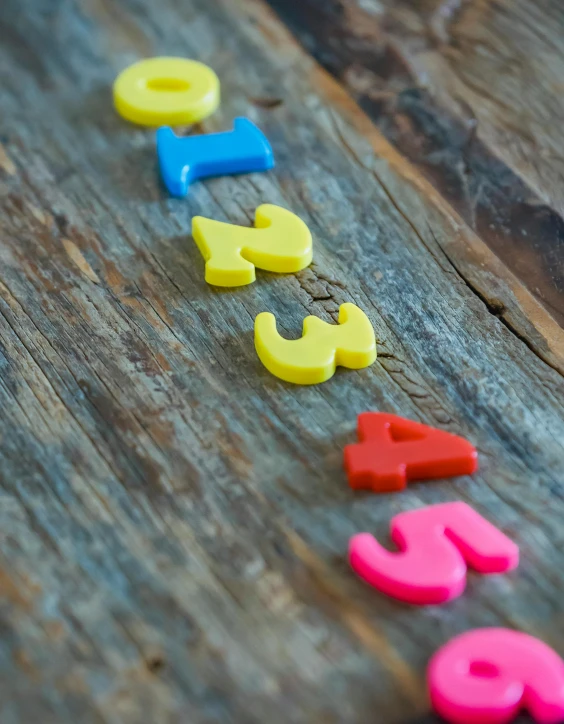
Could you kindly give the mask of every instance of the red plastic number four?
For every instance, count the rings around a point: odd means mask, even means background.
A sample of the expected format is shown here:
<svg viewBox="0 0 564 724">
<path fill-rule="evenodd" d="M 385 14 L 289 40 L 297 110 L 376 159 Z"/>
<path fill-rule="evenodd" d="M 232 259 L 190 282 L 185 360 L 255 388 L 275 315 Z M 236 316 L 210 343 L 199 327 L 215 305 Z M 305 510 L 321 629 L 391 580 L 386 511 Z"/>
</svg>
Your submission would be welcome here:
<svg viewBox="0 0 564 724">
<path fill-rule="evenodd" d="M 359 444 L 345 446 L 345 464 L 350 486 L 354 489 L 371 489 L 377 492 L 390 492 L 404 489 L 408 481 L 471 474 L 477 470 L 477 450 L 464 438 L 394 415 L 385 413 L 364 413 L 358 416 L 358 430 Z"/>
</svg>

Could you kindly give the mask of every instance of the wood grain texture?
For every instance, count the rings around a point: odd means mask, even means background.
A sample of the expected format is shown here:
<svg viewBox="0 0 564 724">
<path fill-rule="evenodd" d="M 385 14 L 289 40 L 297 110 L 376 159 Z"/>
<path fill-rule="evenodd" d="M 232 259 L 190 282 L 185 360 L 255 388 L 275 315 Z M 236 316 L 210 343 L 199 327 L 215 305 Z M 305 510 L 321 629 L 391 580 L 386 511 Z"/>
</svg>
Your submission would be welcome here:
<svg viewBox="0 0 564 724">
<path fill-rule="evenodd" d="M 431 722 L 423 680 L 429 656 L 450 637 L 473 626 L 507 625 L 531 632 L 564 654 L 562 606 L 564 383 L 559 367 L 557 325 L 526 285 L 412 158 L 389 143 L 342 87 L 299 46 L 272 11 L 260 0 L 56 0 L 5 0 L 0 6 L 0 448 L 1 456 L 0 621 L 0 722 L 64 723 L 316 723 Z M 237 114 L 257 120 L 272 142 L 278 165 L 272 173 L 196 183 L 185 201 L 168 198 L 157 177 L 153 131 L 128 126 L 112 110 L 110 88 L 118 71 L 142 56 L 183 54 L 213 65 L 223 82 L 223 107 L 198 130 L 225 130 Z M 523 560 L 517 572 L 498 578 L 470 576 L 467 594 L 450 605 L 419 610 L 386 599 L 356 580 L 344 559 L 349 536 L 365 529 L 385 540 L 391 515 L 414 506 L 459 498 L 467 500 L 520 544 Z M 479 446 L 481 469 L 474 477 L 412 486 L 402 495 L 352 495 L 342 471 L 342 447 L 355 439 L 355 415 L 370 408 L 394 412 L 465 435 Z M 284 205 L 307 220 L 315 239 L 315 263 L 296 276 L 261 274 L 248 289 L 217 291 L 204 284 L 202 260 L 189 234 L 195 213 L 244 225 L 263 201 Z M 379 360 L 370 370 L 339 372 L 331 382 L 310 389 L 287 385 L 269 375 L 256 358 L 252 341 L 253 319 L 260 311 L 273 311 L 287 334 L 298 334 L 303 316 L 312 312 L 331 322 L 345 300 L 365 309 L 379 337 Z"/>
<path fill-rule="evenodd" d="M 321 0 L 271 0 L 270 4 L 279 12 L 318 60 L 343 83 L 400 153 L 409 160 L 506 266 L 524 283 L 561 327 L 564 322 L 564 228 L 562 195 L 562 165 L 557 152 L 562 145 L 561 124 L 556 121 L 564 112 L 563 97 L 559 83 L 564 67 L 564 53 L 559 40 L 564 21 L 564 10 L 555 0 L 544 0 L 533 8 L 528 1 L 498 2 L 479 0 L 415 0 L 397 3 L 393 0 L 336 0 L 330 4 Z M 507 306 L 505 300 L 497 298 L 493 305 Z M 531 334 L 520 322 L 519 327 L 530 340 Z M 493 295 L 485 288 L 487 299 Z"/>
</svg>

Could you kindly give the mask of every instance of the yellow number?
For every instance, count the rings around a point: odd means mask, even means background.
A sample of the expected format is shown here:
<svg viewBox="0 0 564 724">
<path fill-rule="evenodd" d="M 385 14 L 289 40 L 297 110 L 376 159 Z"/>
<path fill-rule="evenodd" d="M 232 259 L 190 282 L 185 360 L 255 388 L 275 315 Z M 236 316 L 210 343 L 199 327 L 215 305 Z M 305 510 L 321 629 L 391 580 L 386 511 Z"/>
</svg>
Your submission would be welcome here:
<svg viewBox="0 0 564 724">
<path fill-rule="evenodd" d="M 297 384 L 315 384 L 328 380 L 335 372 L 336 366 L 342 366 L 354 369 L 359 369 L 370 366 L 376 359 L 376 343 L 373 328 L 366 314 L 352 303 L 344 303 L 339 308 L 339 325 L 331 325 L 314 316 L 308 316 L 303 322 L 303 336 L 296 340 L 287 340 L 278 334 L 274 315 L 266 312 L 259 314 L 255 321 L 255 347 L 260 360 L 271 373 L 283 380 Z"/>
<path fill-rule="evenodd" d="M 312 236 L 306 224 L 294 214 L 280 207 L 269 204 L 263 204 L 256 209 L 255 228 L 242 227 L 201 217 L 194 217 L 192 225 L 193 237 L 206 261 L 205 278 L 208 283 L 217 286 L 241 286 L 255 281 L 255 266 L 264 270 L 281 273 L 297 272 L 309 265 L 312 259 Z"/>
<path fill-rule="evenodd" d="M 114 84 L 114 105 L 119 114 L 127 120 L 142 125 L 150 126 L 171 125 L 186 125 L 198 122 L 210 115 L 218 108 L 220 100 L 220 85 L 218 77 L 212 69 L 200 62 L 174 57 L 158 57 L 140 61 L 125 69 L 117 78 Z"/>
</svg>

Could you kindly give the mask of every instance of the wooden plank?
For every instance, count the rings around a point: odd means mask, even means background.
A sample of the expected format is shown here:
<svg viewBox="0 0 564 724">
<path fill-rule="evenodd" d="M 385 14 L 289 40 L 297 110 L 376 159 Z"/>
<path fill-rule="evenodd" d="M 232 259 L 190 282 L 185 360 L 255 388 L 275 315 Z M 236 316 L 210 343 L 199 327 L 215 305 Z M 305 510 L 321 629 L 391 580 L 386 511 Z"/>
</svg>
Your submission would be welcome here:
<svg viewBox="0 0 564 724">
<path fill-rule="evenodd" d="M 0 46 L 0 242 L 1 566 L 0 718 L 4 724 L 38 719 L 44 722 L 355 722 L 429 721 L 424 682 L 425 663 L 439 645 L 458 632 L 480 625 L 505 624 L 539 635 L 564 653 L 560 598 L 564 384 L 550 347 L 539 357 L 539 342 L 514 333 L 510 324 L 528 324 L 518 282 L 499 273 L 499 293 L 516 299 L 504 317 L 474 288 L 485 281 L 477 264 L 469 284 L 441 249 L 446 248 L 457 258 L 479 253 L 481 241 L 440 198 L 415 168 L 397 156 L 351 100 L 296 44 L 265 4 L 252 0 L 128 1 L 84 0 L 64 3 L 6 0 L 0 7 L 4 39 Z M 202 130 L 227 129 L 235 115 L 250 115 L 271 138 L 279 166 L 273 173 L 197 183 L 186 200 L 168 199 L 156 176 L 153 133 L 124 124 L 112 111 L 109 89 L 118 71 L 139 57 L 162 53 L 187 55 L 212 64 L 223 81 L 223 105 Z M 357 581 L 345 562 L 349 535 L 368 529 L 384 539 L 391 515 L 414 506 L 458 498 L 467 500 L 521 544 L 523 561 L 518 572 L 492 580 L 471 576 L 466 595 L 447 607 L 418 610 L 386 600 Z M 356 413 L 380 408 L 466 435 L 480 448 L 481 472 L 472 478 L 413 486 L 400 496 L 353 496 L 341 471 L 343 445 L 354 440 Z M 315 236 L 315 262 L 309 270 L 290 276 L 261 275 L 251 287 L 234 291 L 213 291 L 203 281 L 203 263 L 190 237 L 190 218 L 195 214 L 247 224 L 258 204 L 266 201 L 283 204 L 306 219 Z M 287 332 L 297 334 L 308 312 L 331 321 L 343 301 L 356 301 L 370 316 L 380 341 L 378 362 L 368 371 L 338 373 L 330 383 L 312 388 L 291 387 L 270 376 L 257 360 L 252 343 L 253 318 L 271 309 Z"/>
<path fill-rule="evenodd" d="M 564 24 L 564 12 L 558 2 L 544 0 L 533 8 L 527 0 L 508 3 L 467 0 L 434 0 L 415 2 L 340 0 L 330 3 L 319 0 L 270 0 L 271 4 L 323 66 L 344 84 L 395 148 L 414 165 L 485 243 L 543 304 L 560 326 L 564 323 L 564 230 L 562 195 L 562 165 L 557 150 L 562 147 L 561 124 L 564 100 L 558 86 L 564 67 L 564 55 L 559 42 Z M 519 324 L 527 339 L 531 333 Z"/>
</svg>

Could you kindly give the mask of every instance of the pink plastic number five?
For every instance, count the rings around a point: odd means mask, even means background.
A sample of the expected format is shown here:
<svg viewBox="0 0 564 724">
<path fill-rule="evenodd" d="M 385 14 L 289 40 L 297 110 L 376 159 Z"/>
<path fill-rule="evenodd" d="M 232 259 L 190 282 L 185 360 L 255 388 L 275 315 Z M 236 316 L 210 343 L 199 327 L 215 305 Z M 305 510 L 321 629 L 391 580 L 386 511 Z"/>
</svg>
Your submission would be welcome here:
<svg viewBox="0 0 564 724">
<path fill-rule="evenodd" d="M 428 681 L 432 703 L 437 713 L 452 724 L 508 724 L 522 708 L 527 710 L 538 724 L 556 724 L 564 721 L 564 662 L 552 649 L 542 642 L 526 634 L 506 629 L 491 628 L 474 630 L 453 639 L 434 655 L 428 667 Z"/>
<path fill-rule="evenodd" d="M 371 534 L 361 533 L 352 538 L 349 545 L 349 560 L 356 573 L 370 584 L 390 596 L 410 603 L 422 605 L 443 603 L 460 595 L 465 588 L 467 565 L 482 573 L 498 573 L 513 569 L 518 565 L 519 555 L 518 547 L 500 531 L 462 501 L 432 506 L 398 515 L 392 519 L 391 528 L 392 539 L 400 549 L 401 553 L 391 553 L 382 547 Z"/>
</svg>

